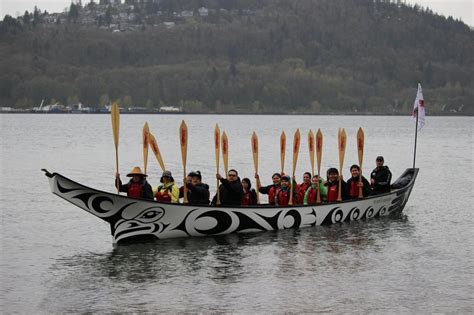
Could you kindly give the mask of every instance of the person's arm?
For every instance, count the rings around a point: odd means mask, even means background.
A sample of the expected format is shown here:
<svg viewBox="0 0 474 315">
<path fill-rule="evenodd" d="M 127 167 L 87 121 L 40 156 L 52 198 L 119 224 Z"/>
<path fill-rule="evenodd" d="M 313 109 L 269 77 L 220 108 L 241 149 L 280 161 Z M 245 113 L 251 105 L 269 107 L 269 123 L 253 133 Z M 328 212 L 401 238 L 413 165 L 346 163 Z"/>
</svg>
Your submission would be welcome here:
<svg viewBox="0 0 474 315">
<path fill-rule="evenodd" d="M 304 203 L 304 205 L 308 205 L 308 192 L 309 192 L 311 188 L 307 189 L 304 195 L 303 205 Z"/>
<path fill-rule="evenodd" d="M 362 177 L 362 182 L 363 186 L 362 188 L 363 192 L 363 196 L 368 196 L 372 193 L 372 189 L 370 184 L 366 178 L 364 177 Z"/>
<path fill-rule="evenodd" d="M 269 185 L 267 186 L 261 187 L 258 189 L 260 193 L 265 194 L 269 194 L 270 189 L 274 186 L 273 185 Z"/>
<path fill-rule="evenodd" d="M 143 188 L 143 198 L 148 199 L 154 200 L 154 196 L 152 188 L 150 184 L 146 182 Z"/>
</svg>

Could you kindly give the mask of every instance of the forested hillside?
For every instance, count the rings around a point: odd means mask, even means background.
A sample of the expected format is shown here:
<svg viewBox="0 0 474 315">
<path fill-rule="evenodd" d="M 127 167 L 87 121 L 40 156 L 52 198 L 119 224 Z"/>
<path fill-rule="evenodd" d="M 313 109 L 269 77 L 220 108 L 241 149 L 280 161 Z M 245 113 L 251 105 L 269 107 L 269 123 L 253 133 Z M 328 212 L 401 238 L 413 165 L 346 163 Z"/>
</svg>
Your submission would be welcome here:
<svg viewBox="0 0 474 315">
<path fill-rule="evenodd" d="M 37 106 L 43 98 L 48 102 L 75 103 L 79 101 L 89 106 L 99 106 L 115 100 L 126 106 L 160 107 L 164 105 L 181 106 L 185 112 L 329 113 L 333 112 L 407 113 L 411 110 L 418 81 L 422 84 L 428 113 L 442 113 L 450 110 L 468 114 L 474 113 L 474 32 L 464 23 L 436 15 L 428 10 L 382 0 L 239 0 L 232 1 L 200 0 L 125 1 L 134 10 L 129 12 L 114 12 L 112 6 L 101 0 L 101 4 L 92 2 L 94 8 L 106 5 L 107 11 L 91 24 L 80 23 L 82 6 L 73 4 L 67 18 L 53 23 L 45 22 L 47 14 L 38 10 L 19 18 L 5 17 L 0 26 L 0 106 L 25 107 Z M 133 24 L 138 27 L 123 31 L 111 31 L 113 14 L 134 15 Z M 204 7 L 210 12 L 204 16 L 194 14 Z M 195 13 L 188 17 L 178 13 L 186 10 Z"/>
</svg>

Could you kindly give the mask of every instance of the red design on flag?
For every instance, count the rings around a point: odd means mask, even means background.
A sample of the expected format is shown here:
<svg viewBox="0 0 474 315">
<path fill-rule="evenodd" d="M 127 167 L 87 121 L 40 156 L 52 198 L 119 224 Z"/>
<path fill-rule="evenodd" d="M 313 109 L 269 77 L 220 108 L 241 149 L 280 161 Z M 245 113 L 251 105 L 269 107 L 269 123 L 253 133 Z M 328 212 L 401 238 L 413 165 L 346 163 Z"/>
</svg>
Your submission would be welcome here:
<svg viewBox="0 0 474 315">
<path fill-rule="evenodd" d="M 415 99 L 412 113 L 412 117 L 416 120 L 418 116 L 418 125 L 417 127 L 419 131 L 424 125 L 425 123 L 425 107 L 424 98 L 422 92 L 421 84 L 419 82 L 418 87 L 417 94 Z"/>
</svg>

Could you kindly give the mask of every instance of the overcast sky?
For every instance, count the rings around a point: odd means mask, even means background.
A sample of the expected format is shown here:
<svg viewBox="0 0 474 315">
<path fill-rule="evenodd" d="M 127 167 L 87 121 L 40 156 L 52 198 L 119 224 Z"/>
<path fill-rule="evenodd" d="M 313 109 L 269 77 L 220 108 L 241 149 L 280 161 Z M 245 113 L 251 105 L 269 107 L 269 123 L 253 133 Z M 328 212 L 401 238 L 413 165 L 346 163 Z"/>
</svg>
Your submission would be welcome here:
<svg viewBox="0 0 474 315">
<path fill-rule="evenodd" d="M 433 12 L 446 16 L 453 16 L 453 18 L 458 18 L 470 26 L 474 26 L 473 18 L 474 0 L 406 0 L 406 2 L 412 4 L 417 3 L 422 6 L 431 8 Z M 0 0 L 0 20 L 7 14 L 14 16 L 23 14 L 25 10 L 31 11 L 35 5 L 42 10 L 46 10 L 51 13 L 54 12 L 60 12 L 70 5 L 71 0 Z M 82 0 L 83 3 L 88 3 L 90 0 Z"/>
</svg>

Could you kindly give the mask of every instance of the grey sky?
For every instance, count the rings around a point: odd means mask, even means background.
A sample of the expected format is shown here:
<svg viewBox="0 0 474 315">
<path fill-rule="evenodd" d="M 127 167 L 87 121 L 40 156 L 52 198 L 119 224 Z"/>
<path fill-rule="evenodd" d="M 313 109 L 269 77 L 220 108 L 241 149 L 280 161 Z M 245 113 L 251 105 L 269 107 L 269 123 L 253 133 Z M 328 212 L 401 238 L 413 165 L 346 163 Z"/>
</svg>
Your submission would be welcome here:
<svg viewBox="0 0 474 315">
<path fill-rule="evenodd" d="M 429 7 L 434 12 L 447 17 L 449 16 L 453 16 L 453 18 L 458 18 L 470 26 L 474 26 L 473 16 L 474 4 L 474 0 L 406 0 L 406 2 L 412 4 L 417 3 L 424 7 Z M 35 5 L 42 10 L 46 10 L 49 12 L 62 12 L 71 2 L 71 0 L 0 0 L 0 19 L 3 19 L 4 15 L 9 14 L 15 16 L 23 14 L 25 10 L 31 11 Z M 83 3 L 88 3 L 90 0 L 82 0 Z"/>
</svg>

